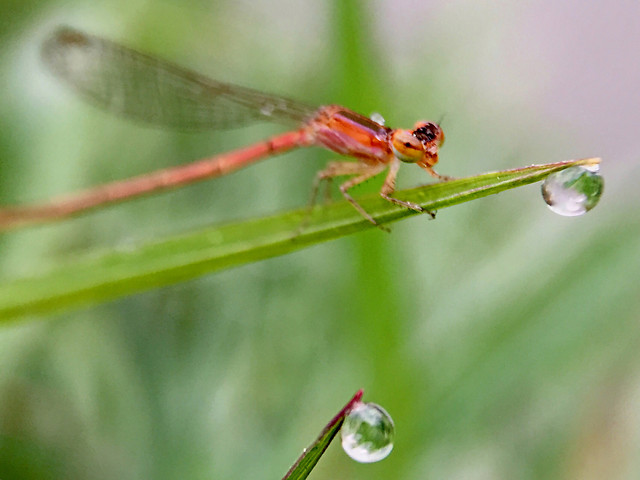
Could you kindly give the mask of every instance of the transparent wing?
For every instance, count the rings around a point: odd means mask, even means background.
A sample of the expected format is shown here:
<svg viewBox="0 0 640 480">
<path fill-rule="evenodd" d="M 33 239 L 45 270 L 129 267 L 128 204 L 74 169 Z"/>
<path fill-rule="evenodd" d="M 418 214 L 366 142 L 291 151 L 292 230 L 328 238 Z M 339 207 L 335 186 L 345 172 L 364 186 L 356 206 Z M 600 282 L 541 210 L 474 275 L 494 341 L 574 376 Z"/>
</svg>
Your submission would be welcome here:
<svg viewBox="0 0 640 480">
<path fill-rule="evenodd" d="M 99 106 L 114 113 L 133 119 L 171 128 L 196 130 L 233 128 L 259 120 L 265 120 L 289 124 L 300 124 L 312 116 L 318 108 L 309 106 L 287 98 L 266 94 L 250 89 L 216 81 L 161 60 L 98 37 L 63 26 L 55 32 L 43 43 L 42 54 L 45 63 L 53 73 L 82 95 Z"/>
</svg>

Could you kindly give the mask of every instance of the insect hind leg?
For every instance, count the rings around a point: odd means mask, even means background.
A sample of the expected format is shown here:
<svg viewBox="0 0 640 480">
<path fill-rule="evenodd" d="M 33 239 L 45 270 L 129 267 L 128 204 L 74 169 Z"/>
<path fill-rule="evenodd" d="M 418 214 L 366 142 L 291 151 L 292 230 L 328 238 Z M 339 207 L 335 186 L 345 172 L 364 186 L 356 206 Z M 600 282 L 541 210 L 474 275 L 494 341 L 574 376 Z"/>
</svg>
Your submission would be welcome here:
<svg viewBox="0 0 640 480">
<path fill-rule="evenodd" d="M 371 223 L 385 231 L 389 231 L 387 228 L 380 225 L 366 211 L 348 192 L 348 190 L 381 173 L 387 166 L 383 164 L 379 165 L 368 165 L 364 163 L 356 162 L 330 162 L 326 168 L 318 172 L 313 182 L 310 202 L 308 208 L 309 216 L 315 204 L 320 186 L 323 181 L 330 183 L 334 178 L 342 176 L 354 176 L 340 185 L 340 191 L 343 196 L 359 213 Z"/>
</svg>

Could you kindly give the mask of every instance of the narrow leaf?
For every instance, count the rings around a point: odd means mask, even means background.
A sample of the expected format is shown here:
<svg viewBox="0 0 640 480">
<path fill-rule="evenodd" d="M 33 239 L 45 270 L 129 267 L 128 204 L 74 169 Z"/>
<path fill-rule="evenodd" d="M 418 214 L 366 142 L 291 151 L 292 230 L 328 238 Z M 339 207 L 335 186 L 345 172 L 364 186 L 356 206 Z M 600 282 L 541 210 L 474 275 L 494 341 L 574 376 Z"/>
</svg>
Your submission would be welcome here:
<svg viewBox="0 0 640 480">
<path fill-rule="evenodd" d="M 173 284 L 223 269 L 284 254 L 322 242 L 375 227 L 365 219 L 347 202 L 337 202 L 309 211 L 305 209 L 208 228 L 130 249 L 108 251 L 69 261 L 41 275 L 8 281 L 0 285 L 0 320 L 6 320 L 25 315 L 42 314 L 80 306 L 91 305 L 154 288 Z M 599 163 L 599 159 L 583 159 L 542 165 L 537 165 L 427 185 L 422 187 L 396 192 L 398 198 L 419 204 L 425 209 L 433 211 L 541 180 L 550 174 L 575 165 L 593 165 Z M 359 198 L 357 202 L 381 224 L 386 224 L 418 213 L 389 203 L 375 194 Z"/>
<path fill-rule="evenodd" d="M 344 421 L 345 417 L 353 407 L 357 403 L 361 400 L 363 394 L 363 390 L 359 390 L 354 396 L 325 427 L 318 437 L 310 446 L 306 448 L 284 477 L 283 480 L 299 480 L 306 479 L 307 477 L 340 429 Z"/>
</svg>

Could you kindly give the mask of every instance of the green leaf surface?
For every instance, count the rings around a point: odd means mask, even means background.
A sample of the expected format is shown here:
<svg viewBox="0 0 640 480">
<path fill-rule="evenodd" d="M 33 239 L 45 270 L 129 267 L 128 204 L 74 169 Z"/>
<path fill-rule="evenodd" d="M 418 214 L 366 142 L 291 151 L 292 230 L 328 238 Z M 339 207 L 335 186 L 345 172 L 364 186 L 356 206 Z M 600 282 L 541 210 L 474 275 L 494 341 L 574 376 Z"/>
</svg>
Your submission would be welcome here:
<svg viewBox="0 0 640 480">
<path fill-rule="evenodd" d="M 93 305 L 104 301 L 195 278 L 201 275 L 298 250 L 318 243 L 376 227 L 369 223 L 348 202 L 338 202 L 313 209 L 302 209 L 271 216 L 204 228 L 194 232 L 131 248 L 97 253 L 68 261 L 41 275 L 8 281 L 0 285 L 0 321 L 27 315 L 43 314 L 75 307 Z M 516 169 L 489 173 L 396 192 L 396 198 L 416 203 L 431 212 L 520 186 L 540 181 L 550 174 L 575 165 L 596 165 L 600 160 L 592 158 L 524 167 Z M 379 224 L 386 224 L 418 213 L 389 203 L 375 194 L 358 198 L 358 202 Z"/>
<path fill-rule="evenodd" d="M 354 396 L 326 426 L 315 441 L 308 447 L 303 452 L 283 478 L 283 480 L 299 480 L 306 479 L 340 429 L 344 421 L 345 417 L 353 407 L 357 403 L 361 400 L 363 394 L 363 390 L 359 390 Z"/>
</svg>

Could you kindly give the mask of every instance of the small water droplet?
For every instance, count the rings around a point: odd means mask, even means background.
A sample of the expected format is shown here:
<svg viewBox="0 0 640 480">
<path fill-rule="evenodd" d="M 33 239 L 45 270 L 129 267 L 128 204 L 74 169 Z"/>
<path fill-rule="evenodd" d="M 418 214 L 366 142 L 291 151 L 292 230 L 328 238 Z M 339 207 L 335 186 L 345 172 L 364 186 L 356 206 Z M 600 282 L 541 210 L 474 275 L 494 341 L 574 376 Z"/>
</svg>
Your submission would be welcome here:
<svg viewBox="0 0 640 480">
<path fill-rule="evenodd" d="M 275 104 L 270 103 L 266 103 L 262 105 L 260 109 L 260 113 L 265 116 L 271 116 L 276 108 Z"/>
<path fill-rule="evenodd" d="M 604 181 L 602 177 L 597 174 L 598 169 L 574 166 L 548 176 L 542 184 L 542 196 L 551 210 L 559 215 L 568 216 L 577 216 L 582 215 L 596 206 L 602 194 Z"/>
<path fill-rule="evenodd" d="M 341 428 L 342 446 L 345 452 L 353 459 L 362 463 L 377 462 L 387 457 L 393 448 L 394 424 L 388 413 L 381 407 L 373 403 L 358 403 L 347 415 Z"/>
<path fill-rule="evenodd" d="M 385 125 L 385 120 L 383 116 L 379 113 L 378 112 L 374 112 L 370 115 L 370 119 L 377 123 L 378 123 L 381 125 Z"/>
</svg>

